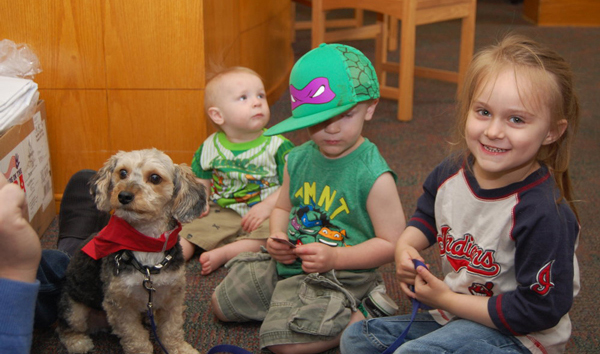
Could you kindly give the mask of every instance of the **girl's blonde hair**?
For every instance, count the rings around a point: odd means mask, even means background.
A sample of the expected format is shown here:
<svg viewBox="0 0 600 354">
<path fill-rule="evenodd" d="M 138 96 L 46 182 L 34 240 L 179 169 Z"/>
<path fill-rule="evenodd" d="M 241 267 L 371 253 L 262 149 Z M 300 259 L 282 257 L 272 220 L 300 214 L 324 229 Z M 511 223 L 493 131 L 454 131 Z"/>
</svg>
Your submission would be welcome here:
<svg viewBox="0 0 600 354">
<path fill-rule="evenodd" d="M 558 129 L 558 121 L 566 120 L 567 128 L 560 138 L 548 145 L 542 145 L 537 155 L 537 159 L 548 167 L 553 174 L 560 192 L 560 200 L 565 199 L 577 216 L 576 208 L 573 203 L 574 197 L 568 169 L 573 139 L 579 123 L 579 105 L 577 96 L 574 91 L 573 74 L 567 62 L 555 52 L 526 37 L 514 34 L 509 34 L 497 44 L 483 49 L 476 54 L 465 76 L 462 88 L 458 95 L 458 105 L 453 144 L 457 151 L 455 156 L 461 159 L 469 157 L 470 153 L 466 146 L 465 131 L 466 123 L 473 101 L 480 93 L 486 83 L 493 82 L 501 71 L 507 68 L 514 69 L 516 78 L 524 75 L 536 92 L 526 93 L 524 102 L 537 105 L 547 104 L 551 113 L 552 129 Z"/>
</svg>

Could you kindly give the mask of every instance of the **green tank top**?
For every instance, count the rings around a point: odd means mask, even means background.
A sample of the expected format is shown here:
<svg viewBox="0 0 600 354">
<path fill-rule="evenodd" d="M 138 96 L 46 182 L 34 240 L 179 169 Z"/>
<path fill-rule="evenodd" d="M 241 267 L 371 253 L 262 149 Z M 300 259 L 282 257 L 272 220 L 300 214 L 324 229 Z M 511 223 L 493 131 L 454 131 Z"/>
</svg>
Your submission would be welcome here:
<svg viewBox="0 0 600 354">
<path fill-rule="evenodd" d="M 390 172 L 396 180 L 396 175 L 390 168 L 373 143 L 366 139 L 359 147 L 348 155 L 338 159 L 327 159 L 320 153 L 316 144 L 310 141 L 292 150 L 288 156 L 288 172 L 290 176 L 290 198 L 292 206 L 288 228 L 288 237 L 294 244 L 305 244 L 313 242 L 320 242 L 332 247 L 350 247 L 375 237 L 374 229 L 366 208 L 368 195 L 374 183 L 383 173 Z M 302 273 L 301 263 L 298 259 L 295 263 L 289 265 L 277 264 L 278 275 L 286 277 Z"/>
</svg>

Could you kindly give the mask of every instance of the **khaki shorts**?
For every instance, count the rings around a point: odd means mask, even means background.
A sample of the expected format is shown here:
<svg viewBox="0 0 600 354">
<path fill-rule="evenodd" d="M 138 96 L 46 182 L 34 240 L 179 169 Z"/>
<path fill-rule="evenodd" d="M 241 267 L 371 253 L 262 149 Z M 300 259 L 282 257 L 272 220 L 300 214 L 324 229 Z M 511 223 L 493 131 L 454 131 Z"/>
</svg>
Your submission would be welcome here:
<svg viewBox="0 0 600 354">
<path fill-rule="evenodd" d="M 279 344 L 308 343 L 333 339 L 341 333 L 349 323 L 352 312 L 356 311 L 361 299 L 368 295 L 371 290 L 384 282 L 379 272 L 366 272 L 332 271 L 322 274 L 303 274 L 286 278 L 279 277 L 276 272 L 276 263 L 267 252 L 251 253 L 247 252 L 239 255 L 226 264 L 229 273 L 215 291 L 219 307 L 226 318 L 232 321 L 241 322 L 254 320 L 263 322 L 260 331 L 260 344 L 261 348 Z"/>
<path fill-rule="evenodd" d="M 183 226 L 180 236 L 197 246 L 205 250 L 211 250 L 241 239 L 266 239 L 270 236 L 269 225 L 269 219 L 265 220 L 257 229 L 249 233 L 244 231 L 241 226 L 242 217 L 235 211 L 227 208 L 223 208 L 216 204 L 211 202 L 209 214 L 203 218 L 195 219 L 191 222 Z"/>
</svg>

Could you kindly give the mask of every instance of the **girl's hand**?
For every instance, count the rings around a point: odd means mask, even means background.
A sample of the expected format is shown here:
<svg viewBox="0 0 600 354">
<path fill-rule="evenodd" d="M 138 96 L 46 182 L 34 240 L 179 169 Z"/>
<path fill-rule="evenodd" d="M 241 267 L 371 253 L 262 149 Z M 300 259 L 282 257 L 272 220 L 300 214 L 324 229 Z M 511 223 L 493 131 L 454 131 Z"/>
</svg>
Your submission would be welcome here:
<svg viewBox="0 0 600 354">
<path fill-rule="evenodd" d="M 413 247 L 407 245 L 403 246 L 399 244 L 396 250 L 395 256 L 396 268 L 396 273 L 400 282 L 409 285 L 414 285 L 417 273 L 414 266 L 413 259 L 416 259 L 424 262 L 424 260 L 420 255 L 418 251 Z"/>
<path fill-rule="evenodd" d="M 269 238 L 266 245 L 267 250 L 273 259 L 283 264 L 290 264 L 294 262 L 297 258 L 295 253 L 295 249 L 290 246 L 283 243 L 278 242 Z M 286 234 L 280 232 L 271 235 L 271 237 L 289 240 Z"/>
<path fill-rule="evenodd" d="M 309 273 L 325 273 L 334 268 L 336 263 L 338 253 L 337 251 L 338 247 L 331 247 L 318 242 L 314 242 L 305 245 L 297 246 L 295 254 L 302 259 L 302 267 L 304 272 Z"/>
<path fill-rule="evenodd" d="M 425 304 L 433 308 L 443 309 L 447 310 L 447 304 L 454 300 L 451 299 L 455 294 L 443 280 L 439 279 L 430 272 L 429 270 L 422 266 L 417 266 L 417 275 L 415 279 L 414 289 L 415 298 Z"/>
<path fill-rule="evenodd" d="M 267 203 L 259 202 L 250 208 L 249 212 L 242 218 L 241 223 L 242 229 L 247 232 L 251 232 L 255 230 L 268 218 L 273 209 L 272 206 L 265 204 Z"/>
</svg>

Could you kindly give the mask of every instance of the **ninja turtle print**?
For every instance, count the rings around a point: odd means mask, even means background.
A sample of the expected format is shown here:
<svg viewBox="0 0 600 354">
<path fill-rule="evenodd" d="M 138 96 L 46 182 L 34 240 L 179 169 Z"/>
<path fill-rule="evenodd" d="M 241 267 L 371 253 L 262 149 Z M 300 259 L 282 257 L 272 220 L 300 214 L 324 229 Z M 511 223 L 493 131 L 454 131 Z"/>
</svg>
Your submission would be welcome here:
<svg viewBox="0 0 600 354">
<path fill-rule="evenodd" d="M 377 76 L 373 69 L 373 68 L 363 55 L 358 55 L 356 51 L 352 48 L 347 46 L 339 46 L 335 48 L 344 54 L 343 55 L 346 60 L 346 64 L 349 76 L 354 87 L 355 93 L 358 97 L 358 101 L 377 98 L 380 96 L 379 91 L 379 86 L 377 81 L 372 79 Z"/>
<path fill-rule="evenodd" d="M 302 205 L 290 214 L 290 221 L 288 225 L 288 236 L 291 242 L 300 245 L 315 242 L 319 242 L 331 247 L 343 247 L 347 246 L 345 240 L 347 236 L 345 230 L 339 228 L 332 224 L 325 212 L 320 210 L 317 206 L 311 205 Z"/>
</svg>

